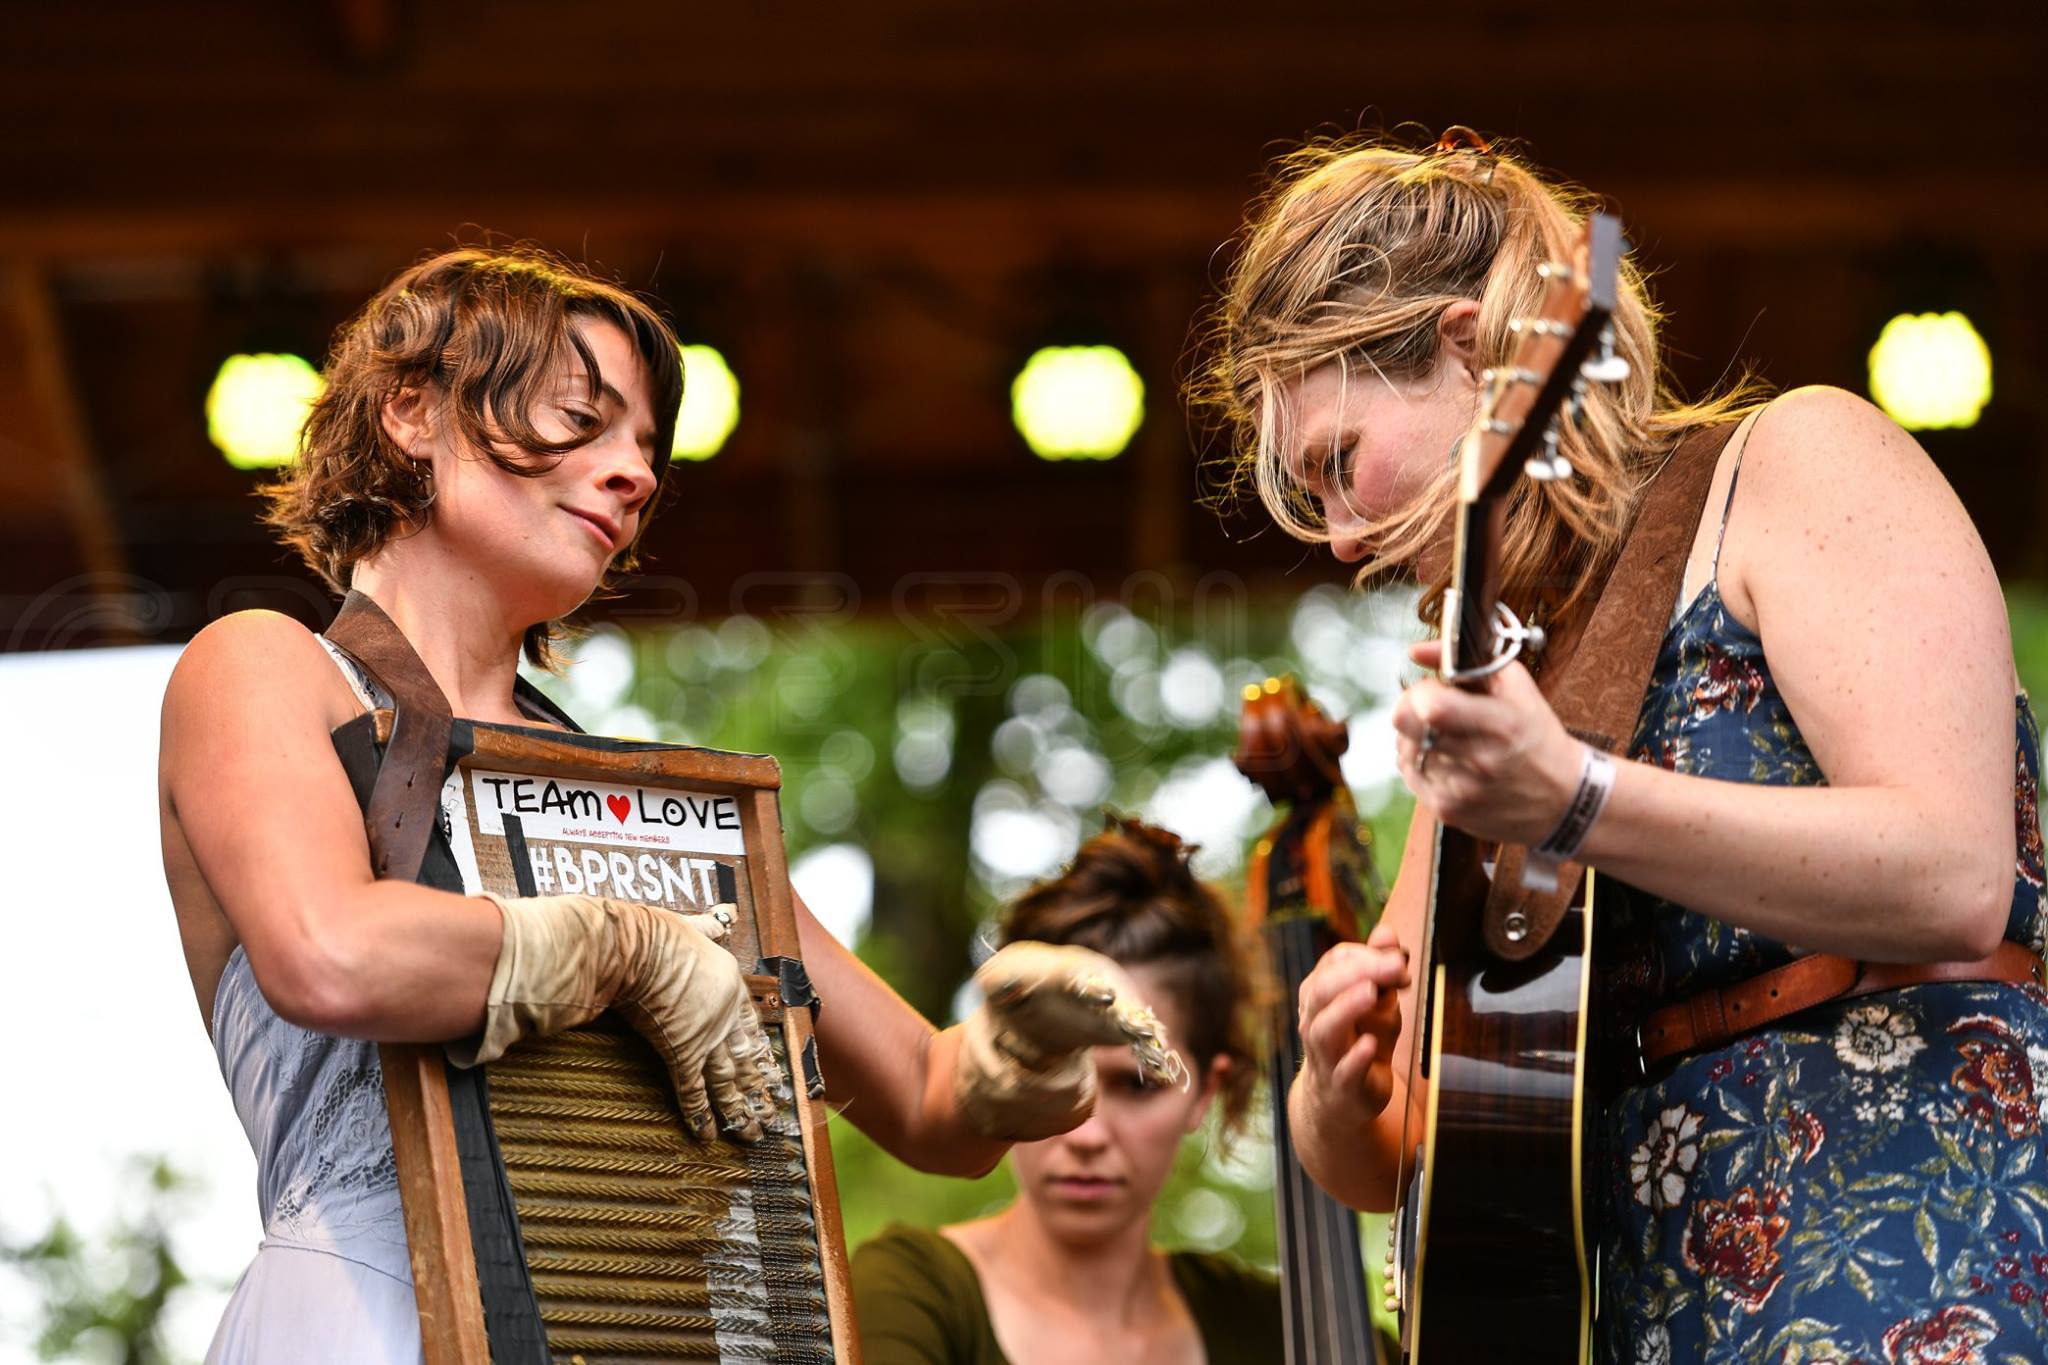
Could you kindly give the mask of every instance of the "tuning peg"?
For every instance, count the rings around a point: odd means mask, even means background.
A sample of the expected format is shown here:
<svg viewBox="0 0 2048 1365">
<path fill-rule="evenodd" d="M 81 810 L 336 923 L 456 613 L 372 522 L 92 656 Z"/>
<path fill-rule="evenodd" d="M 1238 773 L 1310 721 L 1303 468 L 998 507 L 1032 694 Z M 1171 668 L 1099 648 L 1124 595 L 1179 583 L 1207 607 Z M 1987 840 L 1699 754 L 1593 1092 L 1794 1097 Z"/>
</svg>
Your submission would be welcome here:
<svg viewBox="0 0 2048 1365">
<path fill-rule="evenodd" d="M 1611 323 L 1602 328 L 1594 355 L 1582 364 L 1580 372 L 1584 379 L 1595 383 L 1610 384 L 1622 382 L 1630 376 L 1632 369 L 1628 361 L 1616 353 L 1614 330 Z"/>
<path fill-rule="evenodd" d="M 1528 458 L 1525 464 L 1525 472 L 1530 478 L 1539 482 L 1548 482 L 1571 478 L 1574 471 L 1571 464 L 1559 448 L 1559 430 L 1554 424 L 1546 428 L 1541 452 Z"/>
</svg>

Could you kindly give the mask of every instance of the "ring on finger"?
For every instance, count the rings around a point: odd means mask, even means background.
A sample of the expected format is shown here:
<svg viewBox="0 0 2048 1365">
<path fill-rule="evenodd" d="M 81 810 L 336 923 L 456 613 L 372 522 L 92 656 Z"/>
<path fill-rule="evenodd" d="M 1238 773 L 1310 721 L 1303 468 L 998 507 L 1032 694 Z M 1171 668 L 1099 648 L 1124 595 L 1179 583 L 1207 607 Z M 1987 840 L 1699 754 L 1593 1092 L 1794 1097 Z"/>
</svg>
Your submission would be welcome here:
<svg viewBox="0 0 2048 1365">
<path fill-rule="evenodd" d="M 1431 755 L 1434 751 L 1438 740 L 1437 732 L 1432 728 L 1425 728 L 1418 746 L 1416 769 L 1419 775 L 1425 773 Z"/>
</svg>

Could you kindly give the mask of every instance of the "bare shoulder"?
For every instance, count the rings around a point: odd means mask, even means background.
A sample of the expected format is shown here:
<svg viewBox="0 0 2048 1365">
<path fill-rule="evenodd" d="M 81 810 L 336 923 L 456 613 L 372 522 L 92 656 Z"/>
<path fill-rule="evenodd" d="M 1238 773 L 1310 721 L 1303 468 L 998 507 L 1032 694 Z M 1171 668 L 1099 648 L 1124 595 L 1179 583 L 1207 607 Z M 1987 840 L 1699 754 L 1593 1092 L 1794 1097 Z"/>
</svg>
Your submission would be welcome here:
<svg viewBox="0 0 2048 1365">
<path fill-rule="evenodd" d="M 338 670 L 314 633 L 295 619 L 276 612 L 251 609 L 222 617 L 202 629 L 185 648 L 172 675 L 172 689 L 227 684 L 275 689 L 283 685 L 303 686 L 311 677 L 339 676 Z"/>
<path fill-rule="evenodd" d="M 181 658 L 179 668 L 211 669 L 249 665 L 263 667 L 288 666 L 325 655 L 314 633 L 292 617 L 264 609 L 236 612 L 213 621 L 192 638 Z"/>
<path fill-rule="evenodd" d="M 1935 465 L 1916 441 L 1872 403 L 1841 388 L 1817 385 L 1787 391 L 1760 414 L 1742 456 L 1742 478 L 1787 499 L 1814 498 L 1865 487 L 1881 492 L 1887 483 L 1900 478 L 1945 485 Z"/>
<path fill-rule="evenodd" d="M 234 613 L 212 623 L 197 634 L 181 654 L 165 692 L 163 719 L 167 746 L 181 729 L 203 723 L 227 709 L 243 713 L 296 714 L 330 729 L 344 722 L 359 709 L 345 679 L 315 635 L 298 621 L 279 613 L 253 610 Z"/>
<path fill-rule="evenodd" d="M 1913 438 L 1867 400 L 1833 386 L 1810 386 L 1786 392 L 1759 415 L 1744 449 L 1722 557 L 1722 587 L 1731 609 L 1754 626 L 1758 598 L 1769 596 L 1773 581 L 1811 583 L 1810 573 L 1857 575 L 1872 587 L 1892 579 L 1900 566 L 1909 564 L 1939 577 L 1962 573 L 1996 588 L 1987 557 L 1968 515 L 1934 462 Z"/>
</svg>

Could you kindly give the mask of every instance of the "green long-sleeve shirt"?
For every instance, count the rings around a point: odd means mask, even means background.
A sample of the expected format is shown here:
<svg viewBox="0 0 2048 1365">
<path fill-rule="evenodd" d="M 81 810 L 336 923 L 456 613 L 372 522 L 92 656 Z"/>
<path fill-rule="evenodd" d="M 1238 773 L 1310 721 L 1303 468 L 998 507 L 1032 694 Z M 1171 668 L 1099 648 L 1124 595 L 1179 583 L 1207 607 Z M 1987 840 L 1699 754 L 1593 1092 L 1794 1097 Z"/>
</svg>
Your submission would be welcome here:
<svg viewBox="0 0 2048 1365">
<path fill-rule="evenodd" d="M 977 1272 L 963 1251 L 937 1231 L 891 1224 L 852 1257 L 851 1276 L 864 1359 L 868 1365 L 1010 1365 L 995 1336 Z M 1277 1282 L 1225 1256 L 1178 1251 L 1169 1255 L 1170 1272 L 1194 1319 L 1210 1365 L 1269 1365 L 1282 1355 L 1281 1304 Z"/>
</svg>

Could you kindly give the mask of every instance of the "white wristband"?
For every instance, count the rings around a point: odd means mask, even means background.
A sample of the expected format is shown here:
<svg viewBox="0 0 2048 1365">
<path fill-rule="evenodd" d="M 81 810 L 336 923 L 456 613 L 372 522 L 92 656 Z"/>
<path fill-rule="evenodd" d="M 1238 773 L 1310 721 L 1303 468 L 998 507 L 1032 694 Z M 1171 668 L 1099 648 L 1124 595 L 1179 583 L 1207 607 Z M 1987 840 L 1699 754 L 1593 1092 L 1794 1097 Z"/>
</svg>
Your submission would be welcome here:
<svg viewBox="0 0 2048 1365">
<path fill-rule="evenodd" d="M 1547 892 L 1557 890 L 1559 866 L 1575 857 L 1607 804 L 1615 779 L 1615 765 L 1609 754 L 1589 744 L 1582 744 L 1582 765 L 1578 786 L 1560 822 L 1547 838 L 1531 849 L 1524 865 L 1522 879 L 1525 889 Z"/>
</svg>

